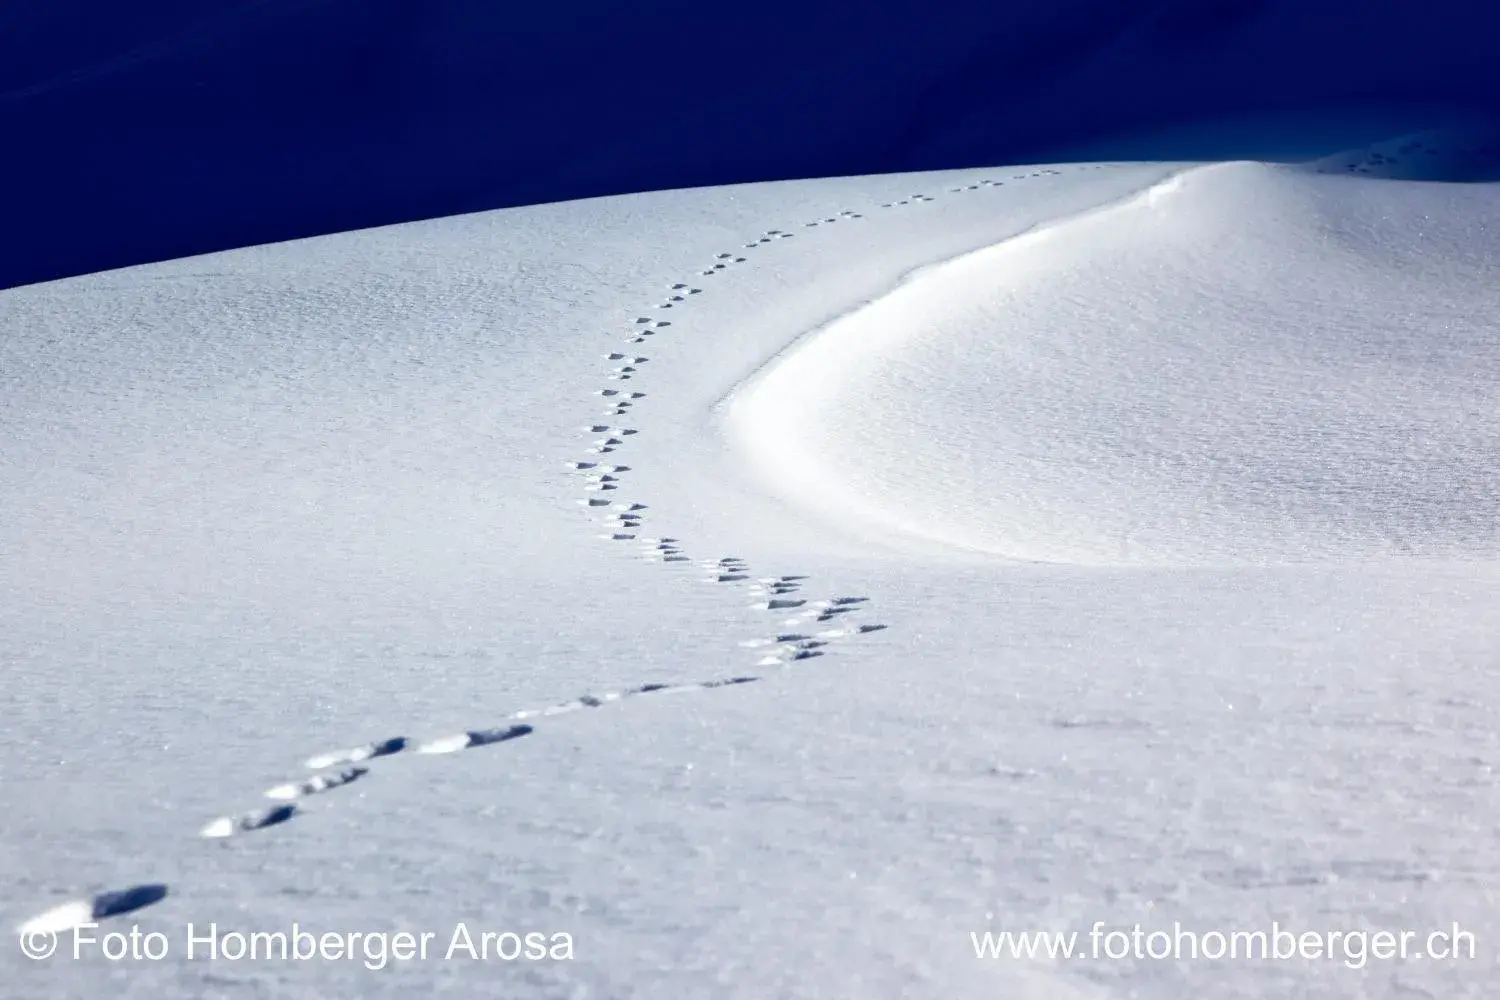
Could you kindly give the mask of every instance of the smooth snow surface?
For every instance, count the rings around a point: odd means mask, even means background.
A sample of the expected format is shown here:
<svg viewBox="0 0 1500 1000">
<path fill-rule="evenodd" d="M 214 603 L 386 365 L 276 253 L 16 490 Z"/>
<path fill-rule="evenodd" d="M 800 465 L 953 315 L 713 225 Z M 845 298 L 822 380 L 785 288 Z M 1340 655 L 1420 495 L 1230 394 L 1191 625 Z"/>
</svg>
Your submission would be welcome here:
<svg viewBox="0 0 1500 1000">
<path fill-rule="evenodd" d="M 1500 201 L 1489 186 L 1418 185 L 1393 197 L 1390 182 L 1319 176 L 1253 162 L 1190 168 L 1135 195 L 919 271 L 895 290 L 829 325 L 765 376 L 734 407 L 737 430 L 772 475 L 842 518 L 858 512 L 873 524 L 965 549 L 1046 562 L 1232 564 L 1391 558 L 1490 559 L 1500 552 L 1500 348 L 1495 321 L 1495 275 L 1500 274 Z"/>
<path fill-rule="evenodd" d="M 1495 527 L 1497 186 L 1446 184 L 1425 138 L 1296 166 L 1088 163 L 678 191 L 494 212 L 182 260 L 0 292 L 0 879 L 0 922 L 30 942 L 83 923 L 168 936 L 162 960 L 0 954 L 0 997 L 216 997 L 801 998 L 1127 1000 L 1494 996 L 1499 631 Z M 1088 931 L 1094 925 L 1172 932 L 1466 931 L 1477 959 L 1139 961 L 976 959 L 972 932 Z M 197 933 L 434 934 L 426 958 L 187 957 L 187 925 Z M 464 933 L 570 935 L 572 957 L 487 959 L 447 948 Z"/>
</svg>

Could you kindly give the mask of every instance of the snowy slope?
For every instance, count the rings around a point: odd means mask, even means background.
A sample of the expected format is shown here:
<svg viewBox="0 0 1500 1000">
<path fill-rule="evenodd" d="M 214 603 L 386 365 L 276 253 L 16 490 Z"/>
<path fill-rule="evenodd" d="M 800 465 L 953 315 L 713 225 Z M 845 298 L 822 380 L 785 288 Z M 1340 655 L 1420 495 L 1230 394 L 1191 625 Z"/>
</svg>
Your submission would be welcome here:
<svg viewBox="0 0 1500 1000">
<path fill-rule="evenodd" d="M 1420 185 L 1393 202 L 1387 180 L 1317 176 L 1247 162 L 1187 169 L 1124 200 L 1029 230 L 1019 237 L 920 271 L 898 290 L 827 327 L 735 404 L 742 435 L 766 468 L 844 519 L 857 509 L 883 527 L 1014 559 L 1091 564 L 1337 562 L 1404 556 L 1462 560 L 1500 556 L 1499 347 L 1494 333 L 1492 276 L 1500 269 L 1500 203 L 1489 186 Z"/>
<path fill-rule="evenodd" d="M 3 923 L 69 924 L 94 908 L 109 928 L 161 931 L 173 947 L 164 961 L 0 957 L 0 995 L 367 997 L 497 993 L 520 997 L 1486 997 L 1494 971 L 1495 567 L 1492 528 L 1492 387 L 1482 315 L 1493 310 L 1494 188 L 1344 176 L 1347 156 L 1317 171 L 1247 164 L 1093 164 L 842 179 L 651 194 L 509 210 L 181 260 L 0 293 L 0 655 Z M 1299 930 L 1466 928 L 1480 940 L 1476 961 L 1029 962 L 975 959 L 970 931 L 1125 927 L 1257 930 L 1275 920 Z M 275 961 L 186 960 L 185 927 L 230 931 L 431 932 L 445 945 L 455 929 L 572 934 L 572 960 Z M 1393 511 L 1354 502 L 1372 453 L 1389 464 Z M 1116 473 L 1144 448 L 1167 457 L 1124 497 Z M 321 773 L 353 778 L 274 811 L 291 784 Z M 309 759 L 368 743 L 392 752 L 359 761 Z M 1121 509 L 1143 528 L 1116 560 Z M 1310 367 L 1278 368 L 1277 352 L 1312 351 Z M 1248 459 L 1222 468 L 1209 459 L 1229 447 Z M 1315 560 L 1285 559 L 1288 536 Z"/>
</svg>

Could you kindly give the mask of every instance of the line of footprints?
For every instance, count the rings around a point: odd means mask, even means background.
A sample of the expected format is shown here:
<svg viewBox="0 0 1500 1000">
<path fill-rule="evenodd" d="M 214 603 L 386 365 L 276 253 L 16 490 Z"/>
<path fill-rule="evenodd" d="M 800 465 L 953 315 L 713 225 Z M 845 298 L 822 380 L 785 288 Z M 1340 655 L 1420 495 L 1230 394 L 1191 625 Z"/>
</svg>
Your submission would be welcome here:
<svg viewBox="0 0 1500 1000">
<path fill-rule="evenodd" d="M 765 634 L 739 643 L 756 667 L 785 667 L 823 655 L 830 643 L 884 629 L 884 625 L 857 621 L 868 598 L 848 595 L 810 601 L 800 595 L 808 578 L 802 575 L 756 576 L 744 559 L 732 556 L 693 560 L 676 537 L 643 535 L 648 509 L 645 503 L 616 499 L 631 468 L 612 457 L 638 432 L 620 424 L 648 394 L 623 385 L 641 377 L 650 359 L 642 347 L 672 328 L 672 317 L 705 292 L 690 282 L 673 283 L 652 316 L 636 317 L 623 339 L 629 348 L 607 354 L 606 386 L 597 392 L 604 400 L 603 419 L 585 428 L 593 438 L 586 450 L 591 458 L 567 463 L 584 480 L 581 504 L 600 523 L 606 541 L 634 545 L 642 559 L 667 566 L 697 569 L 709 584 L 742 586 L 755 608 L 780 617 Z M 311 775 L 269 788 L 262 794 L 269 804 L 242 813 L 217 817 L 199 829 L 199 837 L 219 841 L 279 825 L 302 813 L 302 800 L 367 778 L 374 762 L 399 754 L 442 755 L 516 740 L 533 732 L 531 721 L 601 707 L 648 695 L 710 691 L 759 681 L 762 675 L 746 673 L 713 679 L 680 683 L 649 683 L 622 690 L 587 694 L 550 706 L 518 711 L 490 726 L 418 741 L 400 735 L 313 756 L 302 762 Z M 167 898 L 167 885 L 146 883 L 64 902 L 20 925 L 19 934 L 58 933 L 88 922 L 129 913 Z M 796 235 L 791 231 L 771 229 L 744 245 L 741 251 L 720 253 L 696 277 L 708 280 L 750 260 L 743 252 L 759 250 Z M 861 212 L 845 211 L 803 223 L 805 229 L 862 219 Z M 934 202 L 937 198 L 920 193 L 879 206 L 892 209 Z M 946 190 L 956 193 L 1003 186 L 1004 180 L 991 178 Z M 1061 175 L 1061 170 L 1048 168 L 1012 175 L 1013 180 Z M 1099 169 L 1103 164 L 1082 164 L 1074 170 Z"/>
</svg>

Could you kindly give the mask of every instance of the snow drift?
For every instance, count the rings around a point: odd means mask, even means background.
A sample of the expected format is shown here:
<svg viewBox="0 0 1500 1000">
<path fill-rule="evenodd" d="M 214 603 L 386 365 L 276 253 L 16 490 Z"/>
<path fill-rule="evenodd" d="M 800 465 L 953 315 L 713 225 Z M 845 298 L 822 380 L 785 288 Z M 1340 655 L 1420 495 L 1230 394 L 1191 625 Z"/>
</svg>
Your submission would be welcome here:
<svg viewBox="0 0 1500 1000">
<path fill-rule="evenodd" d="M 1408 556 L 1463 560 L 1500 555 L 1500 383 L 1492 275 L 1500 269 L 1500 209 L 1489 187 L 1407 186 L 1247 162 L 1188 169 L 1123 201 L 1037 227 L 994 246 L 929 268 L 810 338 L 734 402 L 734 430 L 778 485 L 845 518 L 858 511 L 879 525 L 950 546 L 1024 560 L 1099 564 L 1341 562 Z"/>
</svg>

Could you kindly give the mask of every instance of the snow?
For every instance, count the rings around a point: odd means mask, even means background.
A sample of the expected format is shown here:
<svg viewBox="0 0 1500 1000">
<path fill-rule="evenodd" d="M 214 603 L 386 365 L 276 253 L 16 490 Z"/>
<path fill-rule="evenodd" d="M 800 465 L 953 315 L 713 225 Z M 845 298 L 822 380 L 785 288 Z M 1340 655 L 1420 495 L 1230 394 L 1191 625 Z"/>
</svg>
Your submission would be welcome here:
<svg viewBox="0 0 1500 1000">
<path fill-rule="evenodd" d="M 976 252 L 924 268 L 892 292 L 821 329 L 732 403 L 735 432 L 770 475 L 842 519 L 860 511 L 872 526 L 1013 559 L 1084 564 L 1346 562 L 1405 555 L 1464 560 L 1500 555 L 1500 463 L 1490 444 L 1500 438 L 1500 346 L 1493 333 L 1491 276 L 1500 268 L 1500 207 L 1491 188 L 1425 185 L 1392 200 L 1388 181 L 1321 176 L 1251 162 L 1189 168 L 1126 199 L 1036 228 Z"/>
<path fill-rule="evenodd" d="M 84 923 L 167 935 L 166 959 L 0 955 L 0 995 L 248 996 L 783 997 L 1229 998 L 1488 994 L 1493 976 L 1496 601 L 1493 337 L 1496 187 L 1444 183 L 1446 165 L 1395 169 L 1364 151 L 1301 167 L 1255 163 L 1076 163 L 671 191 L 496 211 L 154 264 L 0 292 L 0 713 L 0 781 L 5 789 L 0 924 L 43 935 Z M 1087 930 L 1096 923 L 1198 931 L 1466 929 L 1480 944 L 1475 961 L 978 960 L 972 931 Z M 406 960 L 187 958 L 193 933 L 435 934 L 434 952 Z M 573 957 L 509 960 L 443 952 L 462 933 L 568 935 Z"/>
</svg>

